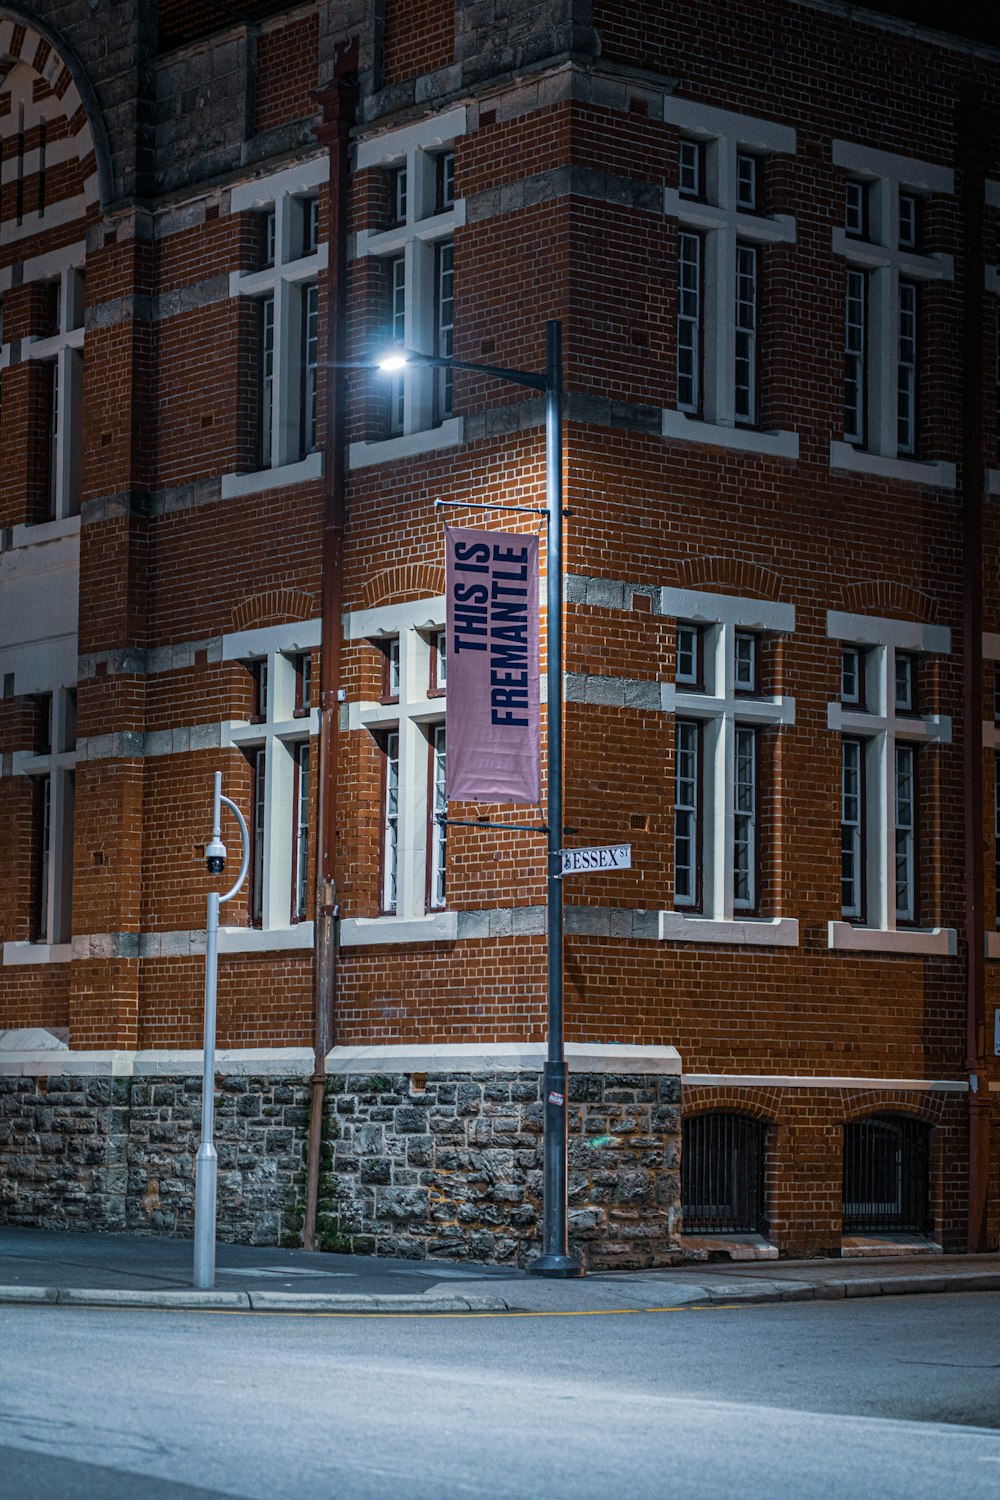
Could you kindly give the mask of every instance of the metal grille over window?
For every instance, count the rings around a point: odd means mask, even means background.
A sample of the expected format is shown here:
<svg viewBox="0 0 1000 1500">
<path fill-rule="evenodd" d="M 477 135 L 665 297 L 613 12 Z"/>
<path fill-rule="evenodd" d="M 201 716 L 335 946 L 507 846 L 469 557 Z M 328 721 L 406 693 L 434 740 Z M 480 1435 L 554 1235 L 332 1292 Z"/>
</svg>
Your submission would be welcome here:
<svg viewBox="0 0 1000 1500">
<path fill-rule="evenodd" d="M 894 1232 L 926 1233 L 929 1226 L 929 1126 L 903 1116 L 877 1115 L 844 1125 L 843 1188 L 843 1233 Z"/>
<path fill-rule="evenodd" d="M 681 1186 L 684 1231 L 688 1233 L 764 1233 L 766 1229 L 764 1180 L 766 1124 L 741 1114 L 714 1111 L 684 1119 L 682 1130 Z"/>
</svg>

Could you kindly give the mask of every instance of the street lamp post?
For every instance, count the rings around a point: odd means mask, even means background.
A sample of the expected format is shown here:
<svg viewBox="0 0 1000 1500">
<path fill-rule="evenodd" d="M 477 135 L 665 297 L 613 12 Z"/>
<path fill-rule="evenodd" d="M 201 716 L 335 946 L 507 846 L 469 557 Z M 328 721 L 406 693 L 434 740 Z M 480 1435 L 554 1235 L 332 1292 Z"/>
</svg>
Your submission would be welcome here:
<svg viewBox="0 0 1000 1500">
<path fill-rule="evenodd" d="M 196 1177 L 193 1285 L 199 1289 L 213 1289 L 215 1281 L 217 1172 L 218 1161 L 214 1141 L 214 1089 L 219 908 L 239 891 L 246 877 L 249 861 L 249 840 L 246 822 L 238 806 L 221 792 L 221 772 L 215 772 L 214 780 L 212 837 L 204 852 L 209 875 L 220 875 L 224 869 L 227 852 L 221 837 L 221 803 L 234 813 L 239 825 L 241 840 L 241 863 L 236 881 L 224 895 L 210 891 L 207 902 L 207 926 L 201 1143 L 197 1153 Z"/>
<path fill-rule="evenodd" d="M 584 1275 L 582 1265 L 568 1253 L 567 1218 L 568 1097 L 563 1014 L 563 895 L 561 867 L 563 828 L 563 630 L 562 327 L 558 319 L 546 322 L 546 368 L 543 374 L 406 351 L 395 351 L 377 364 L 385 372 L 396 371 L 410 363 L 475 372 L 545 393 L 546 404 L 547 631 L 547 1053 L 543 1077 L 544 1121 L 543 1250 L 528 1268 L 529 1274 L 560 1278 Z"/>
</svg>

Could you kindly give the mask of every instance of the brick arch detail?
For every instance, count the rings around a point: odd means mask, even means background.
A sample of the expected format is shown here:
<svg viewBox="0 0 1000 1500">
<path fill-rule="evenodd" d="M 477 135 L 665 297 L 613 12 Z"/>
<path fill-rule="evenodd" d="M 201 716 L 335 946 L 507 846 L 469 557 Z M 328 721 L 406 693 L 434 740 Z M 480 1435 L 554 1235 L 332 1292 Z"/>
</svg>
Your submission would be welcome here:
<svg viewBox="0 0 1000 1500">
<path fill-rule="evenodd" d="M 93 165 L 85 180 L 85 194 L 88 205 L 108 206 L 114 198 L 111 159 L 103 117 L 94 91 L 84 67 L 64 38 L 36 16 L 16 5 L 0 4 L 0 57 L 12 64 L 23 63 L 47 83 L 60 103 L 68 121 L 81 166 L 93 157 Z"/>
<path fill-rule="evenodd" d="M 253 595 L 246 596 L 234 607 L 231 618 L 231 627 L 234 632 L 243 630 L 312 619 L 317 614 L 317 605 L 315 596 L 304 591 L 291 589 L 269 589 Z"/>
<path fill-rule="evenodd" d="M 843 599 L 846 612 L 861 614 L 875 614 L 890 617 L 895 616 L 918 621 L 933 621 L 938 615 L 937 604 L 929 595 L 909 585 L 888 580 L 871 580 L 857 582 L 844 586 Z"/>
<path fill-rule="evenodd" d="M 430 596 L 439 596 L 445 592 L 445 571 L 441 565 L 423 562 L 382 570 L 369 579 L 364 588 L 361 598 L 361 606 L 365 609 L 375 608 L 388 603 L 402 603 Z"/>
<path fill-rule="evenodd" d="M 931 1126 L 939 1125 L 943 1118 L 947 1096 L 940 1094 L 915 1095 L 901 1091 L 885 1090 L 846 1093 L 843 1100 L 840 1124 L 855 1123 L 864 1118 L 875 1115 L 896 1114 L 918 1119 Z"/>
<path fill-rule="evenodd" d="M 687 559 L 678 565 L 678 583 L 680 587 L 696 590 L 706 590 L 777 600 L 781 597 L 782 581 L 779 575 L 764 566 L 740 559 L 725 557 L 707 556 Z"/>
<path fill-rule="evenodd" d="M 710 1113 L 738 1113 L 770 1125 L 779 1123 L 782 1101 L 782 1091 L 777 1088 L 755 1089 L 751 1091 L 737 1087 L 731 1088 L 695 1085 L 682 1090 L 683 1105 L 682 1112 L 683 1119 Z"/>
</svg>

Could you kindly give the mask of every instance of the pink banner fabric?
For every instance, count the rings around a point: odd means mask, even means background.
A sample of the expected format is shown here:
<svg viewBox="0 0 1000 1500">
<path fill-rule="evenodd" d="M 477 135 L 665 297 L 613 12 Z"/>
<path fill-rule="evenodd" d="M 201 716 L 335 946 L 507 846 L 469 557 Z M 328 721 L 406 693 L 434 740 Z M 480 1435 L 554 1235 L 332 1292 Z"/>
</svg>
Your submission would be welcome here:
<svg viewBox="0 0 1000 1500">
<path fill-rule="evenodd" d="M 538 536 L 446 528 L 446 604 L 448 725 L 447 732 L 447 793 L 449 801 L 516 802 L 538 804 L 541 796 L 539 678 Z"/>
</svg>

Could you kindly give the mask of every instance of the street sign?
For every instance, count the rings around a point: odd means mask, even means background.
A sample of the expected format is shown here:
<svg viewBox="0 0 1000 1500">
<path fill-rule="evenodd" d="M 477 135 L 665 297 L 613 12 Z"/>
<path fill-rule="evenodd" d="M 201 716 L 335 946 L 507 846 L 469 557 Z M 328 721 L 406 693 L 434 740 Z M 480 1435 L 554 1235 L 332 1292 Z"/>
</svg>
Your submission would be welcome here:
<svg viewBox="0 0 1000 1500">
<path fill-rule="evenodd" d="M 561 851 L 562 875 L 608 870 L 618 870 L 631 868 L 632 847 L 629 843 L 611 846 L 598 846 L 575 849 L 565 849 Z"/>
</svg>

